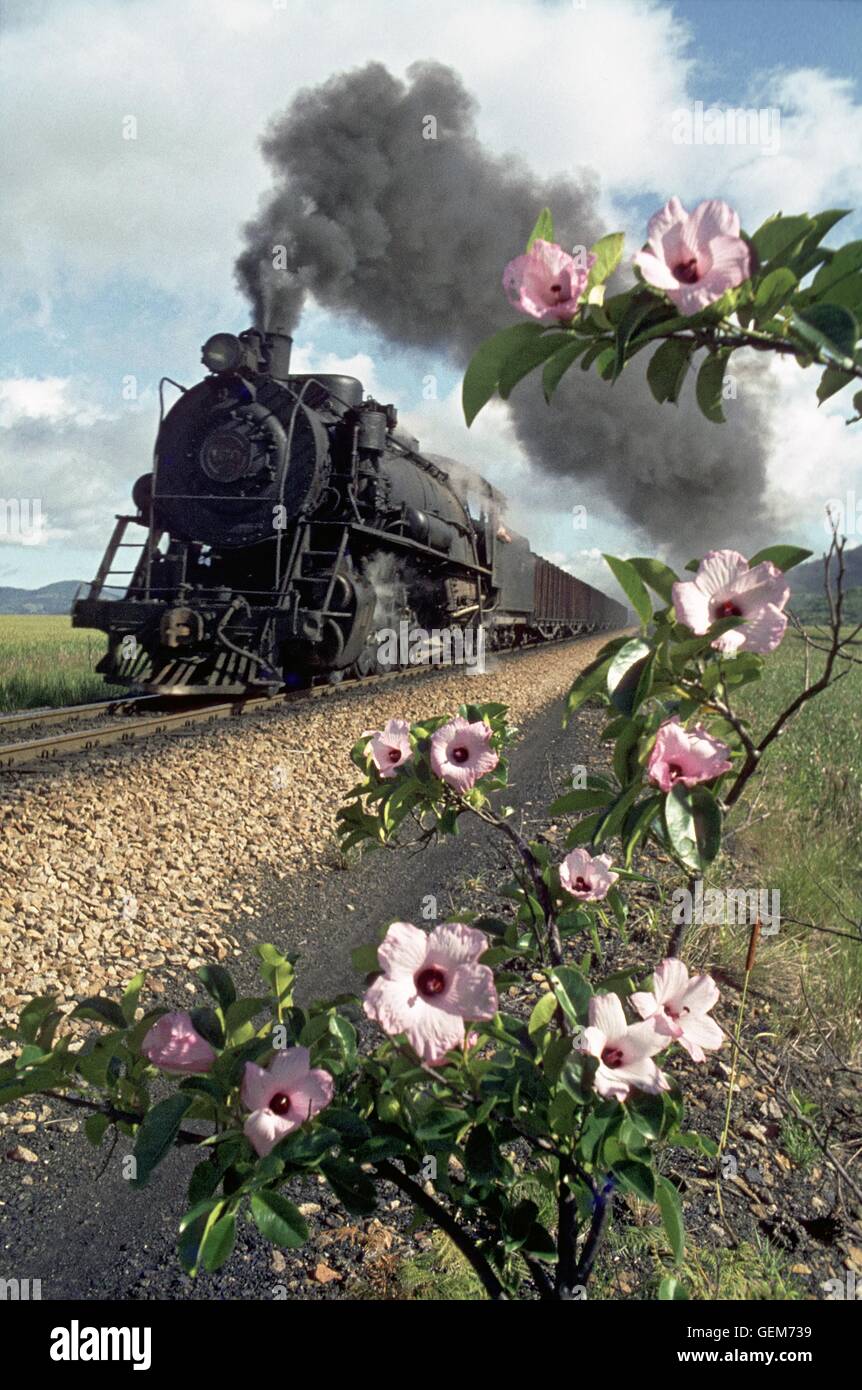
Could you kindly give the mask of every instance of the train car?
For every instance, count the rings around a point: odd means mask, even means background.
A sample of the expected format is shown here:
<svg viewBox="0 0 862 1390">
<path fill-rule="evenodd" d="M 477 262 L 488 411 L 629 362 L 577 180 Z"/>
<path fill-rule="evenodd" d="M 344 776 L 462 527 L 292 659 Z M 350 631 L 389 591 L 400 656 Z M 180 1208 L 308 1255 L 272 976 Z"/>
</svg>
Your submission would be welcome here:
<svg viewBox="0 0 862 1390">
<path fill-rule="evenodd" d="M 486 479 L 460 463 L 420 452 L 418 442 L 398 429 L 396 408 L 366 397 L 361 382 L 351 376 L 291 373 L 291 336 L 252 328 L 239 335 L 216 333 L 201 348 L 207 376 L 182 393 L 160 421 L 152 469 L 133 486 L 134 513 L 119 517 L 97 576 L 72 606 L 73 625 L 106 631 L 109 649 L 98 668 L 109 683 L 171 694 L 235 694 L 307 684 L 316 679 L 369 674 L 380 667 L 380 631 L 406 622 L 423 629 L 482 627 L 490 650 L 623 625 L 624 607 L 532 553 L 528 540 L 506 526 L 505 499 Z"/>
</svg>

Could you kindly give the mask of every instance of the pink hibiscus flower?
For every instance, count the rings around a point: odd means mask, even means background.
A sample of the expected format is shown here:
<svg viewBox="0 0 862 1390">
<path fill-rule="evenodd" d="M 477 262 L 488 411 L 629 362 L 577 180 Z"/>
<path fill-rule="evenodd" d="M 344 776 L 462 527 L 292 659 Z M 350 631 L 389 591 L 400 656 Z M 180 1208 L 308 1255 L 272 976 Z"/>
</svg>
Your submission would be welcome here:
<svg viewBox="0 0 862 1390">
<path fill-rule="evenodd" d="M 431 741 L 430 759 L 433 772 L 457 792 L 469 791 L 477 780 L 494 769 L 500 760 L 497 752 L 489 746 L 492 736 L 492 730 L 483 720 L 471 723 L 462 717 L 458 717 L 435 731 Z"/>
<path fill-rule="evenodd" d="M 714 778 L 731 769 L 728 746 L 712 736 L 699 724 L 689 731 L 681 723 L 676 715 L 660 726 L 648 764 L 649 779 L 666 793 L 679 781 L 688 787 Z"/>
<path fill-rule="evenodd" d="M 677 1040 L 696 1063 L 705 1060 L 705 1050 L 719 1049 L 724 1041 L 724 1034 L 716 1022 L 706 1015 L 719 999 L 719 990 L 710 975 L 699 975 L 689 978 L 687 967 L 679 959 L 669 958 L 662 961 L 653 974 L 653 992 L 635 992 L 631 997 L 632 1005 L 644 1020 L 649 1020 L 658 1032 Z"/>
<path fill-rule="evenodd" d="M 476 1021 L 492 1019 L 499 1007 L 492 969 L 477 962 L 489 945 L 484 933 L 457 922 L 436 926 L 429 935 L 410 923 L 396 922 L 390 926 L 377 952 L 383 972 L 372 984 L 364 997 L 364 1011 L 390 1036 L 405 1034 L 418 1057 L 432 1065 L 440 1063 L 451 1049 L 462 1046 L 465 1039 L 465 1020 Z"/>
<path fill-rule="evenodd" d="M 544 323 L 571 319 L 575 313 L 584 290 L 590 269 L 596 258 L 592 252 L 586 256 L 586 266 L 580 265 L 557 244 L 537 239 L 527 253 L 512 260 L 504 269 L 503 284 L 512 306 Z"/>
<path fill-rule="evenodd" d="M 391 778 L 395 776 L 399 767 L 412 756 L 409 739 L 410 726 L 407 721 L 400 719 L 390 719 L 381 731 L 373 732 L 370 745 L 372 759 L 381 777 Z"/>
<path fill-rule="evenodd" d="M 783 610 L 790 597 L 790 589 L 781 571 L 767 560 L 752 568 L 742 555 L 730 548 L 709 552 L 701 561 L 694 581 L 677 581 L 673 586 L 672 595 L 677 618 L 699 636 L 704 634 L 714 622 L 726 617 L 742 617 L 745 623 L 721 635 L 712 643 L 713 647 L 732 656 L 743 649 L 756 653 L 768 653 L 779 645 L 786 631 L 788 620 Z"/>
<path fill-rule="evenodd" d="M 177 1011 L 163 1015 L 148 1031 L 141 1044 L 141 1052 L 151 1064 L 168 1073 L 179 1074 L 203 1074 L 209 1071 L 216 1059 L 216 1051 L 195 1029 L 188 1011 Z"/>
<path fill-rule="evenodd" d="M 652 1022 L 627 1024 L 621 1002 L 615 993 L 593 995 L 589 1005 L 589 1026 L 584 1029 L 579 1049 L 599 1060 L 594 1082 L 595 1089 L 603 1098 L 624 1101 L 632 1088 L 653 1094 L 668 1090 L 670 1083 L 651 1058 L 668 1046 L 668 1038 L 657 1031 Z"/>
<path fill-rule="evenodd" d="M 677 197 L 673 197 L 650 221 L 648 227 L 648 250 L 639 250 L 633 258 L 648 283 L 665 291 L 682 315 L 692 315 L 718 299 L 727 289 L 740 285 L 751 276 L 753 268 L 751 250 L 740 234 L 739 216 L 725 202 L 715 199 L 701 202 L 690 215 Z"/>
<path fill-rule="evenodd" d="M 246 1061 L 241 1091 L 242 1102 L 252 1112 L 244 1124 L 244 1132 L 259 1156 L 266 1156 L 280 1139 L 305 1123 L 331 1102 L 334 1090 L 334 1079 L 325 1069 L 310 1069 L 308 1048 L 293 1047 L 278 1051 L 266 1069 Z"/>
<path fill-rule="evenodd" d="M 560 886 L 574 897 L 584 901 L 597 901 L 605 898 L 610 888 L 619 879 L 619 874 L 611 871 L 612 861 L 606 853 L 592 858 L 584 848 L 578 848 L 568 854 L 559 868 Z"/>
</svg>

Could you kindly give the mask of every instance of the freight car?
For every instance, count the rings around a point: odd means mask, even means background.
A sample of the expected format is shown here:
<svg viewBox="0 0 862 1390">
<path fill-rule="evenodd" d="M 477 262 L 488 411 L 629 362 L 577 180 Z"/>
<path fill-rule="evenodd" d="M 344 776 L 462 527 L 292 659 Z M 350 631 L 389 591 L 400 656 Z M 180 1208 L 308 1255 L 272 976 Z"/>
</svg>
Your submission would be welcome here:
<svg viewBox="0 0 862 1390">
<path fill-rule="evenodd" d="M 365 397 L 361 382 L 351 376 L 290 373 L 291 338 L 287 333 L 252 328 L 240 334 L 216 333 L 201 349 L 208 375 L 181 395 L 159 422 L 152 469 L 133 486 L 134 514 L 119 516 L 97 576 L 72 606 L 73 625 L 107 632 L 108 650 L 97 668 L 111 684 L 175 694 L 239 694 L 375 672 L 380 666 L 380 632 L 406 622 L 424 630 L 483 628 L 486 650 L 624 626 L 625 607 L 532 553 L 528 541 L 506 526 L 504 497 L 485 479 L 464 465 L 421 452 L 417 441 L 398 429 L 396 408 Z M 121 568 L 122 555 L 133 555 L 132 566 Z"/>
</svg>

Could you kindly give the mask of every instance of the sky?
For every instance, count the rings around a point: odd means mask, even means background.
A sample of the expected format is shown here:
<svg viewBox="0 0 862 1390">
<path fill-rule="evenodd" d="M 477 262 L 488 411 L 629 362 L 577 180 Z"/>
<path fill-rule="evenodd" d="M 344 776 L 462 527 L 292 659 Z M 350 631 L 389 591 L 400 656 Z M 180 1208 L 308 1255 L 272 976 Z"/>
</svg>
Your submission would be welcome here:
<svg viewBox="0 0 862 1390">
<path fill-rule="evenodd" d="M 724 197 L 751 231 L 770 213 L 862 207 L 861 2 L 841 0 L 470 0 L 212 0 L 3 0 L 0 7 L 0 115 L 5 218 L 0 238 L 0 504 L 0 585 L 35 587 L 61 579 L 88 579 L 96 569 L 116 512 L 128 509 L 131 482 L 150 467 L 161 375 L 189 385 L 201 377 L 200 345 L 213 331 L 247 327 L 248 309 L 232 277 L 243 227 L 270 186 L 259 137 L 298 90 L 375 58 L 400 77 L 417 58 L 451 63 L 479 103 L 478 134 L 492 151 L 520 156 L 540 175 L 595 171 L 605 225 L 625 230 L 630 251 L 642 243 L 648 217 L 674 193 L 690 206 L 703 197 Z M 444 356 L 406 350 L 310 302 L 296 332 L 296 370 L 351 370 L 377 398 L 397 402 L 402 421 L 430 451 L 465 459 L 510 495 L 512 520 L 540 552 L 611 591 L 600 553 L 650 554 L 650 541 L 593 490 L 540 487 L 501 402 L 488 408 L 468 432 L 460 410 L 460 374 Z M 774 406 L 769 444 L 769 496 L 790 540 L 822 549 L 826 503 L 862 499 L 859 432 L 846 428 L 850 391 L 816 409 L 817 374 L 784 362 L 768 366 Z M 680 145 L 670 137 L 674 115 L 697 104 L 768 111 L 770 136 L 758 146 Z M 24 537 L 3 521 L 12 499 L 31 521 Z M 855 211 L 836 231 L 843 241 L 862 236 L 862 216 Z M 573 506 L 586 504 L 586 526 L 573 526 Z M 436 380 L 436 397 L 426 400 L 428 375 Z"/>
</svg>

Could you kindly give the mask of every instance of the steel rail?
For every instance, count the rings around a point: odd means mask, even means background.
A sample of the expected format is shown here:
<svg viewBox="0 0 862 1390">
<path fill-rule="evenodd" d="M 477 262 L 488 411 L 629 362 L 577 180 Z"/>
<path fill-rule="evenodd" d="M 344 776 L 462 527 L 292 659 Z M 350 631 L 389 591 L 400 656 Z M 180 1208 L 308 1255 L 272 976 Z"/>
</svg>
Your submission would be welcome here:
<svg viewBox="0 0 862 1390">
<path fill-rule="evenodd" d="M 161 711 L 142 718 L 119 722 L 104 728 L 96 727 L 0 745 L 0 772 L 31 763 L 44 763 L 62 755 L 115 744 L 132 743 L 140 738 L 178 731 L 222 719 L 240 717 L 246 713 L 310 703 L 316 700 L 419 676 L 452 674 L 459 666 L 449 665 L 412 666 L 273 695 L 241 697 L 228 701 L 170 712 Z M 143 696 L 39 712 L 22 712 L 0 719 L 0 732 L 11 724 L 44 723 L 81 718 L 88 714 L 123 714 L 151 700 L 163 701 L 165 696 Z M 585 636 L 576 636 L 555 642 L 537 643 L 493 653 L 495 658 L 581 643 Z"/>
</svg>

